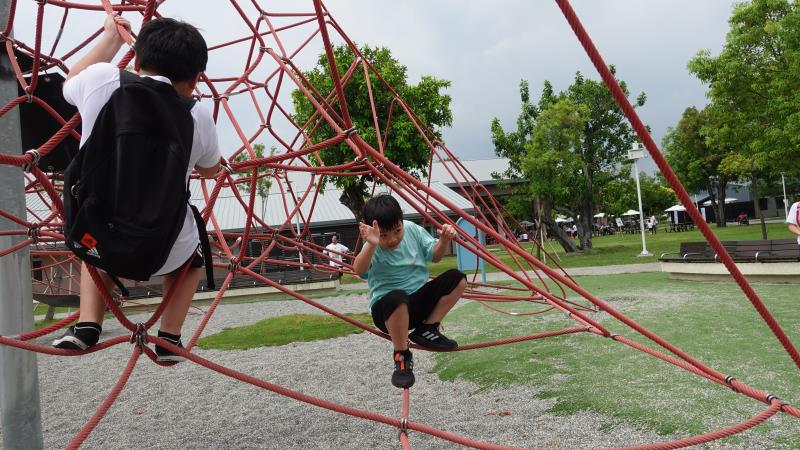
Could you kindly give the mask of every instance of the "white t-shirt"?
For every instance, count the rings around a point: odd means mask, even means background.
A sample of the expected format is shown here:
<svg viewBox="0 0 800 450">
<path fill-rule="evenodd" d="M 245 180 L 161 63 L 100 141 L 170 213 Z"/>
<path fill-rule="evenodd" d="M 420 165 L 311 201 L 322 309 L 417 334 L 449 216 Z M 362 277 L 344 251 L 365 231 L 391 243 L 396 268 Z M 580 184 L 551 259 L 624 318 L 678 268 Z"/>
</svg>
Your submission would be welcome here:
<svg viewBox="0 0 800 450">
<path fill-rule="evenodd" d="M 326 246 L 326 250 L 330 250 L 335 252 L 344 253 L 348 252 L 349 250 L 348 248 L 340 243 L 331 243 Z M 324 252 L 329 255 L 331 259 L 329 263 L 332 267 L 341 267 L 341 264 L 337 264 L 336 260 L 340 262 L 343 260 L 343 256 L 336 253 L 330 252 Z"/>
<path fill-rule="evenodd" d="M 82 117 L 82 131 L 80 144 L 81 148 L 88 138 L 100 111 L 113 93 L 120 85 L 118 68 L 110 63 L 98 63 L 90 66 L 64 84 L 63 93 L 66 100 L 77 108 Z M 191 110 L 194 126 L 191 154 L 185 181 L 187 182 L 194 166 L 213 167 L 218 163 L 221 157 L 215 123 L 209 110 L 197 102 Z M 185 220 L 180 233 L 164 265 L 153 275 L 161 275 L 174 271 L 187 261 L 199 244 L 199 237 L 192 211 L 187 208 Z M 168 78 L 161 76 L 149 76 L 156 80 L 171 84 Z"/>
<path fill-rule="evenodd" d="M 798 209 L 800 202 L 795 202 L 790 208 L 786 219 L 786 223 L 794 224 L 795 225 L 800 226 L 800 221 L 798 215 Z M 798 244 L 800 244 L 800 236 L 798 236 L 797 239 Z"/>
</svg>

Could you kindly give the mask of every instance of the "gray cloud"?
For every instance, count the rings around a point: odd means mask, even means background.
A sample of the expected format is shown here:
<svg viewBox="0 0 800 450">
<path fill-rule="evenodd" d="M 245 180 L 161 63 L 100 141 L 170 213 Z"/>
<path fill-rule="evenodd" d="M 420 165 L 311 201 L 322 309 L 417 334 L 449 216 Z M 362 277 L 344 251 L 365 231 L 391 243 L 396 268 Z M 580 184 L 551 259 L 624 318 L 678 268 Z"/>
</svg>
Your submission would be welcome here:
<svg viewBox="0 0 800 450">
<path fill-rule="evenodd" d="M 326 5 L 352 41 L 390 47 L 395 57 L 407 66 L 412 83 L 424 74 L 452 80 L 454 125 L 443 133 L 448 146 L 464 159 L 493 157 L 489 123 L 496 116 L 507 129 L 513 126 L 519 110 L 518 83 L 527 78 L 536 97 L 545 79 L 551 81 L 556 89 L 566 89 L 578 69 L 590 78 L 599 78 L 554 2 L 514 0 L 487 2 L 474 0 L 404 1 L 374 0 L 329 0 Z M 733 0 L 711 2 L 687 0 L 573 0 L 573 5 L 607 63 L 614 64 L 634 95 L 644 90 L 648 96 L 648 104 L 639 111 L 644 122 L 650 125 L 658 143 L 668 128 L 676 123 L 685 107 L 705 105 L 705 87 L 685 70 L 687 61 L 703 47 L 717 53 L 723 44 Z M 207 2 L 169 0 L 160 7 L 163 14 L 179 17 L 201 27 L 210 45 L 249 35 L 245 24 L 228 2 Z M 248 46 L 243 44 L 213 53 L 208 72 L 215 76 L 241 75 Z M 71 12 L 61 49 L 80 42 L 102 23 L 102 13 Z M 236 101 L 234 113 L 248 137 L 256 131 L 259 120 L 256 110 L 243 99 Z M 35 2 L 21 2 L 15 34 L 23 39 L 32 34 Z M 221 140 L 228 154 L 241 144 L 224 113 L 220 122 Z M 62 9 L 47 5 L 45 19 L 45 43 L 56 35 Z M 313 3 L 296 1 L 279 3 L 261 2 L 264 6 L 282 11 L 313 11 Z M 294 60 L 304 69 L 311 67 L 321 50 L 318 39 Z M 295 48 L 314 26 L 282 34 L 286 48 Z M 288 91 L 294 87 L 284 80 L 281 100 L 290 108 Z M 269 61 L 256 75 L 264 77 L 275 65 Z M 290 135 L 288 123 L 276 121 L 276 128 Z M 248 2 L 241 2 L 252 19 L 256 12 Z M 265 45 L 278 49 L 278 43 L 269 38 Z"/>
</svg>

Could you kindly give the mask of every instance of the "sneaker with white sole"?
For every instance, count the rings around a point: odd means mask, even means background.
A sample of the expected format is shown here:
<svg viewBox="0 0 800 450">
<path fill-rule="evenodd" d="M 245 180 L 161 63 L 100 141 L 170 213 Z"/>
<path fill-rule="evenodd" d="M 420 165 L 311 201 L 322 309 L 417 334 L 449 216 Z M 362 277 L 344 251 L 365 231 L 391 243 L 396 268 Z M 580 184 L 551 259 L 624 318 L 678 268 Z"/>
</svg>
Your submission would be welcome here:
<svg viewBox="0 0 800 450">
<path fill-rule="evenodd" d="M 100 325 L 89 322 L 82 322 L 68 328 L 64 335 L 52 342 L 52 346 L 60 349 L 81 350 L 85 350 L 98 342 L 101 331 Z"/>
<path fill-rule="evenodd" d="M 454 349 L 458 346 L 457 342 L 444 336 L 439 330 L 440 323 L 437 323 L 430 324 L 421 324 L 414 329 L 408 336 L 409 340 L 425 348 L 436 350 L 450 350 Z"/>
</svg>

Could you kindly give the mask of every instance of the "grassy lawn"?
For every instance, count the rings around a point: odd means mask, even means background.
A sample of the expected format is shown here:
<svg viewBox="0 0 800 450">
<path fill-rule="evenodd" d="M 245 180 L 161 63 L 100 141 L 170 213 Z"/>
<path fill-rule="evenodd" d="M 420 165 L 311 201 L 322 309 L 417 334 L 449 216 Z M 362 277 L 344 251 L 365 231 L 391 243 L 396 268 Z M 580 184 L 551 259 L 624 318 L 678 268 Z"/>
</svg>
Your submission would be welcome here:
<svg viewBox="0 0 800 450">
<path fill-rule="evenodd" d="M 521 384 L 539 387 L 538 397 L 556 399 L 552 412 L 568 415 L 584 410 L 595 411 L 666 434 L 677 433 L 683 436 L 707 431 L 748 418 L 763 408 L 762 404 L 622 344 L 587 333 L 473 351 L 436 355 L 436 371 L 445 380 L 463 379 L 475 382 L 482 388 L 503 387 Z M 757 388 L 770 392 L 796 406 L 800 404 L 800 372 L 738 288 L 732 284 L 671 281 L 662 272 L 624 275 L 578 277 L 578 283 L 636 321 L 707 365 Z M 453 311 L 446 320 L 448 332 L 461 343 L 477 342 L 574 326 L 574 322 L 559 313 L 522 317 L 502 315 L 474 303 Z M 800 343 L 800 309 L 797 304 L 797 286 L 759 285 L 755 288 L 791 339 Z M 767 442 L 791 446 L 800 443 L 800 420 L 780 414 L 758 428 L 755 433 L 770 433 Z M 616 333 L 642 343 L 650 342 L 605 313 L 594 313 L 593 317 Z M 525 305 L 508 306 L 520 312 Z M 732 437 L 727 442 L 734 443 L 742 438 Z"/>
<path fill-rule="evenodd" d="M 197 345 L 202 349 L 244 350 L 252 348 L 283 345 L 294 342 L 302 342 L 326 339 L 360 333 L 364 330 L 355 327 L 333 316 L 305 314 L 294 314 L 290 315 L 269 318 L 250 325 L 232 328 L 227 328 L 221 332 L 201 338 Z M 347 314 L 347 316 L 362 322 L 371 323 L 371 316 L 365 313 L 360 314 Z"/>
<path fill-rule="evenodd" d="M 705 240 L 698 230 L 670 233 L 662 232 L 646 236 L 646 247 L 653 256 L 645 257 L 636 256 L 642 251 L 641 234 L 598 236 L 593 238 L 593 248 L 586 251 L 569 254 L 565 254 L 560 246 L 554 241 L 545 245 L 545 250 L 552 252 L 554 248 L 561 259 L 558 263 L 565 267 L 582 267 L 656 262 L 661 254 L 678 251 L 681 242 Z M 731 225 L 721 228 L 712 225 L 712 229 L 721 240 L 761 240 L 760 226 L 755 224 L 748 226 Z M 794 237 L 783 223 L 767 224 L 769 239 L 786 239 Z M 456 256 L 446 256 L 441 262 L 430 264 L 431 275 L 439 274 L 450 268 L 457 267 Z M 507 251 L 497 246 L 493 246 L 489 248 L 507 265 L 516 267 Z M 522 243 L 523 247 L 536 256 L 536 251 L 532 243 Z M 498 271 L 495 267 L 487 265 L 487 272 Z M 554 266 L 550 258 L 547 258 L 548 265 Z"/>
</svg>

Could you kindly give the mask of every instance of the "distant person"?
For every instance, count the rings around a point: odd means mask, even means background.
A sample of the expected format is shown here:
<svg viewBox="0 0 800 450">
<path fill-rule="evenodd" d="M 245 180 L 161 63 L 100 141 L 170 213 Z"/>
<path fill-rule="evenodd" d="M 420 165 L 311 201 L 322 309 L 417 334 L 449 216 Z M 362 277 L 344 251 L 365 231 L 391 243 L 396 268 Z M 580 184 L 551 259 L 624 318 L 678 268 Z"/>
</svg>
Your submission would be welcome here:
<svg viewBox="0 0 800 450">
<path fill-rule="evenodd" d="M 338 268 L 342 267 L 343 255 L 341 255 L 349 252 L 349 248 L 342 244 L 338 240 L 338 235 L 334 234 L 331 238 L 331 242 L 327 245 L 324 253 L 330 257 L 329 265 Z"/>
<path fill-rule="evenodd" d="M 402 211 L 396 199 L 385 193 L 372 198 L 365 203 L 363 215 L 364 222 L 359 224 L 359 232 L 365 244 L 354 260 L 353 267 L 355 273 L 367 279 L 371 297 L 369 305 L 374 324 L 382 331 L 390 335 L 394 350 L 393 359 L 395 366 L 390 382 L 397 388 L 409 388 L 415 383 L 412 354 L 408 348 L 408 340 L 426 348 L 437 350 L 453 350 L 458 344 L 440 333 L 440 322 L 461 297 L 467 285 L 465 274 L 455 269 L 451 269 L 429 281 L 428 262 L 439 262 L 448 250 L 456 232 L 451 225 L 445 224 L 440 231 L 440 239 L 436 240 L 423 228 L 409 221 L 404 221 Z"/>
<path fill-rule="evenodd" d="M 749 225 L 749 220 L 747 214 L 743 211 L 742 210 L 737 217 L 737 223 L 740 225 Z"/>
<path fill-rule="evenodd" d="M 578 229 L 577 225 L 573 223 L 572 227 L 571 228 L 571 233 L 573 238 L 577 238 L 578 233 Z"/>
<path fill-rule="evenodd" d="M 655 216 L 656 215 L 651 215 L 647 222 L 648 230 L 651 235 L 652 235 L 656 234 L 657 230 L 657 226 L 658 222 Z"/>
<path fill-rule="evenodd" d="M 797 241 L 800 245 L 800 202 L 795 202 L 791 207 L 786 218 L 786 222 L 788 225 L 788 230 L 794 234 L 798 236 Z"/>
</svg>

